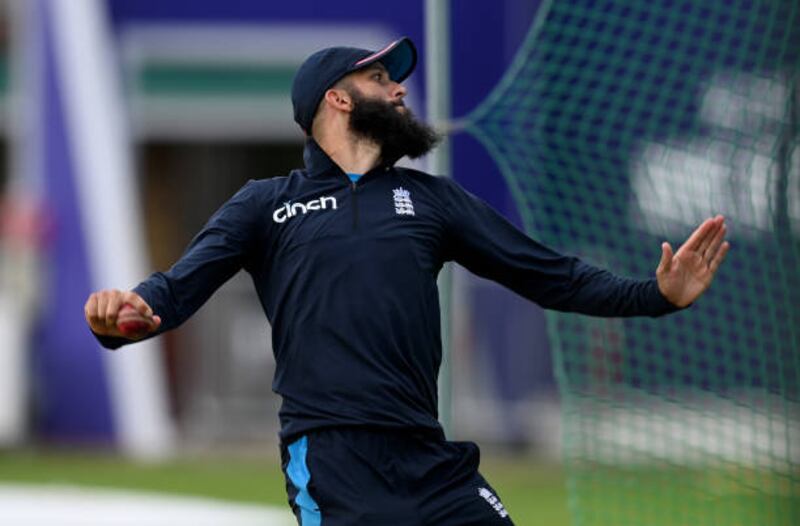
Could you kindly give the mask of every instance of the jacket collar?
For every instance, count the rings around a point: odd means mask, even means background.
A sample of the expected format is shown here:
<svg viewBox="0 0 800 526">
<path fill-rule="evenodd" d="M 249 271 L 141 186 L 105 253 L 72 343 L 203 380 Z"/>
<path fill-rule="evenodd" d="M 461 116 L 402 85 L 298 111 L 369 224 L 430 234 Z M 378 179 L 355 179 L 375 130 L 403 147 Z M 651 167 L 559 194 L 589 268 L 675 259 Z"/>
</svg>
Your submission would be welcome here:
<svg viewBox="0 0 800 526">
<path fill-rule="evenodd" d="M 307 172 L 310 177 L 315 177 L 325 175 L 340 175 L 344 173 L 341 169 L 316 142 L 314 139 L 309 137 L 306 141 L 303 154 L 304 162 Z M 387 170 L 391 166 L 385 165 L 378 165 L 369 172 L 382 171 Z"/>
<path fill-rule="evenodd" d="M 315 140 L 310 137 L 306 139 L 303 155 L 305 166 L 309 176 L 313 177 L 335 170 L 341 173 L 341 169 L 335 163 L 316 142 Z"/>
</svg>

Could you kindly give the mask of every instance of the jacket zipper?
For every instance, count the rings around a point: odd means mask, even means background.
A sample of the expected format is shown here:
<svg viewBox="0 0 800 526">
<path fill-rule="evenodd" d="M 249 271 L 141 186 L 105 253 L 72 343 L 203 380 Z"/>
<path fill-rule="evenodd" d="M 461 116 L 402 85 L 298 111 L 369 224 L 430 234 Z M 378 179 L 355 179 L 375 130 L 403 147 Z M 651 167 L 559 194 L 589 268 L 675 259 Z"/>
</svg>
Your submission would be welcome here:
<svg viewBox="0 0 800 526">
<path fill-rule="evenodd" d="M 353 230 L 356 230 L 358 225 L 358 215 L 357 192 L 357 182 L 351 182 L 350 189 L 351 187 L 351 192 L 353 199 Z"/>
</svg>

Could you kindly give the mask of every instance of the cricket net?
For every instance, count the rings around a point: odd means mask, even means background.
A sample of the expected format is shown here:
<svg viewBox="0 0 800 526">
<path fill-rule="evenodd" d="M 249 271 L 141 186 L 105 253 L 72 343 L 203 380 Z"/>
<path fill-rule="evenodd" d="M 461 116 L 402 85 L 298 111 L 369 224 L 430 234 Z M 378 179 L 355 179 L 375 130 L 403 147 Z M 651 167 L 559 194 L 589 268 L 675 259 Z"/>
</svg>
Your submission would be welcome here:
<svg viewBox="0 0 800 526">
<path fill-rule="evenodd" d="M 800 4 L 795 0 L 678 1 L 662 0 L 560 0 L 544 4 L 512 65 L 494 91 L 467 119 L 467 128 L 492 154 L 512 191 L 529 235 L 626 276 L 652 276 L 660 256 L 660 241 L 678 244 L 705 218 L 720 212 L 726 216 L 733 248 L 710 290 L 691 308 L 663 319 L 603 319 L 555 313 L 547 314 L 563 410 L 564 442 L 573 525 L 800 525 L 800 119 Z"/>
</svg>

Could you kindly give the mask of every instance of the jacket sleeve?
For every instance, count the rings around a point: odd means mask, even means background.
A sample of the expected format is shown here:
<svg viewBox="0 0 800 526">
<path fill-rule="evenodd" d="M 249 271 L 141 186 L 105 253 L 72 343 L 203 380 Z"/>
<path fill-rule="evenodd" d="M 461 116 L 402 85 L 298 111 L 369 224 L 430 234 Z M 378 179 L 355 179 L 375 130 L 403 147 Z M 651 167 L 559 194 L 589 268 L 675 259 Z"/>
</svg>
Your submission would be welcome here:
<svg viewBox="0 0 800 526">
<path fill-rule="evenodd" d="M 563 255 L 537 242 L 518 229 L 488 205 L 450 180 L 445 180 L 446 189 L 445 220 L 447 224 L 446 243 L 446 259 L 452 259 L 477 275 L 497 282 L 545 308 L 605 317 L 619 317 L 643 315 L 656 316 L 680 310 L 660 294 L 656 279 L 641 280 L 622 278 L 602 269 L 590 265 L 574 257 Z"/>
<path fill-rule="evenodd" d="M 150 305 L 154 313 L 162 318 L 162 324 L 157 332 L 147 336 L 149 338 L 177 327 L 197 311 L 214 292 L 245 265 L 258 230 L 259 214 L 260 207 L 256 203 L 255 181 L 250 181 L 216 212 L 192 241 L 183 255 L 167 272 L 155 272 L 133 289 Z M 105 348 L 113 349 L 135 341 L 122 338 L 95 335 Z"/>
</svg>

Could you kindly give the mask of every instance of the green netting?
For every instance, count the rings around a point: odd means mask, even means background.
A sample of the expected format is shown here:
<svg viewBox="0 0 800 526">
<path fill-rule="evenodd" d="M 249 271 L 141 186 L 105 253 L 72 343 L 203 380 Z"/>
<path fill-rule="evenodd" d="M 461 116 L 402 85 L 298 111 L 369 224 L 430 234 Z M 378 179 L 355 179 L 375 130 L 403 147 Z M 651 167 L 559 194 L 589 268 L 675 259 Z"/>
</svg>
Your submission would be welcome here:
<svg viewBox="0 0 800 526">
<path fill-rule="evenodd" d="M 492 95 L 467 119 L 467 127 L 491 152 L 512 190 L 529 234 L 544 242 L 628 276 L 653 276 L 663 239 L 678 245 L 703 218 L 721 212 L 728 218 L 732 249 L 711 290 L 689 310 L 661 319 L 605 319 L 554 313 L 548 315 L 563 408 L 565 457 L 574 525 L 800 525 L 800 134 L 800 3 L 795 0 L 596 1 L 559 0 L 544 4 L 512 67 Z"/>
</svg>

